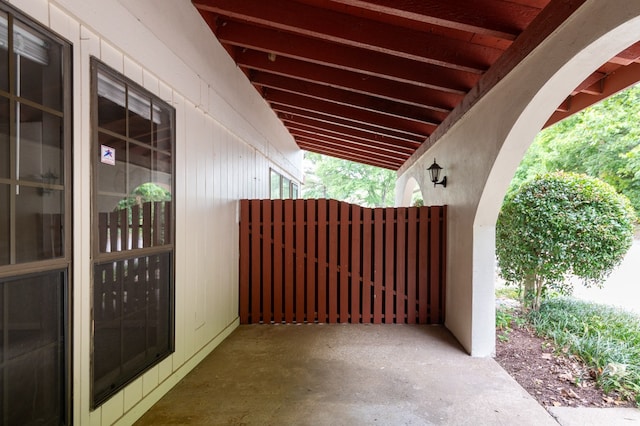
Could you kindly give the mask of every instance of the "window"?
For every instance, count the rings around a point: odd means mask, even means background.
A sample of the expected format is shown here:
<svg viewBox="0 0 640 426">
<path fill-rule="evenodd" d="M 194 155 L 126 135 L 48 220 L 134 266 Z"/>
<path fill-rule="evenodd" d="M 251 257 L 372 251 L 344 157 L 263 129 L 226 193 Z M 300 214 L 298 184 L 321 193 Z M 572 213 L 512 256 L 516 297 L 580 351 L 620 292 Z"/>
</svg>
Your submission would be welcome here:
<svg viewBox="0 0 640 426">
<path fill-rule="evenodd" d="M 93 58 L 92 62 L 94 163 L 93 216 L 94 250 L 93 277 L 93 338 L 92 357 L 93 379 L 92 391 L 93 405 L 97 406 L 147 369 L 162 360 L 173 351 L 174 248 L 173 244 L 174 214 L 172 199 L 174 188 L 174 108 Z"/>
<path fill-rule="evenodd" d="M 71 212 L 71 46 L 0 2 L 0 379 L 0 424 L 68 424 L 70 416 L 69 322 L 68 324 Z"/>
<path fill-rule="evenodd" d="M 283 176 L 279 173 L 272 169 L 270 171 L 270 199 L 287 199 L 291 198 L 295 199 L 298 198 L 298 184 L 291 180 Z"/>
</svg>

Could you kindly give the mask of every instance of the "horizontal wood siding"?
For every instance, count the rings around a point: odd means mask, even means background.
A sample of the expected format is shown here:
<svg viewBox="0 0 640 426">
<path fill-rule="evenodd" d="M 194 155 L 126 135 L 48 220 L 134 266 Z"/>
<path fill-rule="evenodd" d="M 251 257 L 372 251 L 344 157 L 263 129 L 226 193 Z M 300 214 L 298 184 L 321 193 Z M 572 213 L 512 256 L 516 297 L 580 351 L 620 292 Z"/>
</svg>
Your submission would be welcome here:
<svg viewBox="0 0 640 426">
<path fill-rule="evenodd" d="M 331 200 L 242 200 L 240 204 L 240 319 L 242 323 L 373 323 L 440 324 L 444 323 L 446 206 L 371 209 Z"/>
</svg>

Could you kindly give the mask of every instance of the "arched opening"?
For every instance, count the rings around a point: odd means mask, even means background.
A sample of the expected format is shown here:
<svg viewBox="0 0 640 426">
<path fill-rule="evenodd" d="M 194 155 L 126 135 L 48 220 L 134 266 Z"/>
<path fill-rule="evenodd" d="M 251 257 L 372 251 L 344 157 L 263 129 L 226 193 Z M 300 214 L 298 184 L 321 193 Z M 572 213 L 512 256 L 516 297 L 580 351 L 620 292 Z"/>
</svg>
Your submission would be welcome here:
<svg viewBox="0 0 640 426">
<path fill-rule="evenodd" d="M 574 54 L 568 54 L 565 62 L 542 84 L 522 110 L 506 133 L 506 137 L 491 167 L 475 215 L 473 225 L 473 260 L 474 266 L 472 284 L 473 302 L 472 309 L 473 337 L 472 352 L 478 355 L 487 354 L 494 341 L 494 303 L 493 299 L 495 272 L 493 265 L 495 250 L 495 224 L 504 196 L 515 171 L 532 141 L 564 97 L 580 83 L 585 74 L 596 69 L 603 63 L 630 45 L 638 41 L 638 32 L 640 28 L 640 11 L 621 13 L 617 16 L 613 13 L 606 13 L 597 6 L 592 5 L 582 18 L 586 21 L 593 20 L 594 26 L 581 24 L 592 31 L 576 28 L 575 38 L 582 36 L 583 48 Z M 605 20 L 596 21 L 603 16 L 607 16 Z"/>
<path fill-rule="evenodd" d="M 410 177 L 404 185 L 403 193 L 400 205 L 405 206 L 424 206 L 424 201 L 421 188 L 418 181 L 414 177 Z"/>
</svg>

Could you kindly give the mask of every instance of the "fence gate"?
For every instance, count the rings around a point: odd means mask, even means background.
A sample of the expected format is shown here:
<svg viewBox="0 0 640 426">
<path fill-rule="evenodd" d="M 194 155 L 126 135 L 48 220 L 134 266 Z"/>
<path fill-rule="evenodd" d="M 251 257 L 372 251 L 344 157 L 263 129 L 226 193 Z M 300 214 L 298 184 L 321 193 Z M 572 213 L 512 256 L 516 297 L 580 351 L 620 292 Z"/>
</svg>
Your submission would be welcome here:
<svg viewBox="0 0 640 426">
<path fill-rule="evenodd" d="M 444 305 L 446 234 L 446 206 L 370 209 L 333 200 L 240 200 L 240 323 L 377 323 L 440 324 L 444 322 Z"/>
</svg>

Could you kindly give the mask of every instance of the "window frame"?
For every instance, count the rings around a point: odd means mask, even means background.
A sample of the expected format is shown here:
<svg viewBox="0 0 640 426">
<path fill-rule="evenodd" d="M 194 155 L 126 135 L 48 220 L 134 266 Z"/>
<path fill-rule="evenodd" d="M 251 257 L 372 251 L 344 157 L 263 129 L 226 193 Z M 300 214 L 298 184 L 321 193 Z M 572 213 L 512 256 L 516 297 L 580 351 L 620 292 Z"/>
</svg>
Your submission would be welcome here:
<svg viewBox="0 0 640 426">
<path fill-rule="evenodd" d="M 299 183 L 293 179 L 289 178 L 278 172 L 274 168 L 270 168 L 269 177 L 269 199 L 299 199 Z M 277 194 L 274 194 L 274 179 L 278 180 L 277 188 L 278 186 Z M 286 184 L 286 193 L 285 190 L 285 182 Z"/>
<path fill-rule="evenodd" d="M 146 372 L 175 352 L 175 215 L 176 163 L 175 159 L 176 149 L 176 112 L 174 107 L 154 93 L 92 56 L 90 61 L 91 89 L 90 113 L 91 117 L 91 133 L 92 137 L 91 148 L 92 155 L 91 164 L 91 247 L 92 254 L 91 265 L 91 310 L 92 314 L 91 351 L 91 389 L 90 393 L 91 407 L 97 408 Z M 97 206 L 97 201 L 100 194 L 98 175 L 100 160 L 100 141 L 99 134 L 105 130 L 99 127 L 98 118 L 98 76 L 101 73 L 126 86 L 125 95 L 130 89 L 137 94 L 142 93 L 151 100 L 152 104 L 160 104 L 169 109 L 171 126 L 170 134 L 171 140 L 171 208 L 170 219 L 167 224 L 170 242 L 148 247 L 134 248 L 118 251 L 102 252 L 100 248 L 99 227 L 99 213 Z M 145 257 L 149 259 L 167 254 L 170 254 L 168 302 L 168 348 L 155 359 L 145 365 L 137 372 L 123 380 L 108 393 L 97 398 L 94 387 L 96 380 L 94 373 L 95 323 L 94 310 L 95 269 L 104 264 L 131 261 Z M 134 139 L 129 133 L 128 123 L 127 134 L 124 139 L 128 144 L 133 140 L 137 145 L 141 145 L 140 141 Z M 125 106 L 125 115 L 132 111 Z M 160 149 L 151 149 L 153 153 Z M 123 138 L 123 134 L 117 137 Z"/>
<path fill-rule="evenodd" d="M 3 1 L 0 1 L 0 13 L 6 15 L 7 23 L 7 43 L 8 91 L 0 90 L 0 98 L 6 99 L 9 105 L 9 124 L 10 164 L 11 176 L 0 181 L 14 189 L 15 185 L 26 186 L 44 191 L 54 189 L 63 191 L 62 199 L 63 216 L 61 238 L 62 255 L 45 259 L 16 262 L 16 208 L 15 191 L 10 195 L 9 248 L 11 252 L 9 263 L 0 266 L 0 281 L 5 285 L 11 281 L 27 279 L 36 276 L 43 276 L 48 273 L 60 273 L 62 278 L 61 291 L 62 295 L 59 308 L 62 315 L 60 322 L 63 342 L 62 361 L 60 366 L 63 370 L 63 398 L 61 410 L 64 424 L 73 424 L 73 328 L 72 305 L 73 284 L 72 261 L 74 256 L 73 249 L 73 87 L 73 46 L 70 42 L 51 29 L 39 23 L 35 19 Z M 23 105 L 60 118 L 61 132 L 62 165 L 61 169 L 64 174 L 61 184 L 52 184 L 44 181 L 40 184 L 32 182 L 26 185 L 15 174 L 15 156 L 10 154 L 15 152 L 16 130 L 16 108 L 18 104 Z M 14 35 L 12 29 L 16 23 L 25 28 L 44 35 L 60 47 L 59 67 L 60 65 L 61 103 L 58 109 L 16 94 L 16 70 L 14 56 Z"/>
</svg>

